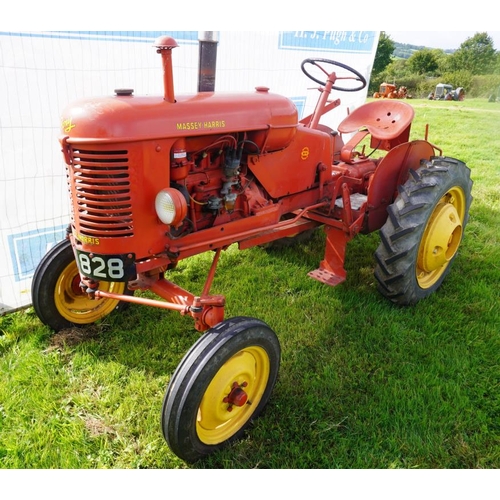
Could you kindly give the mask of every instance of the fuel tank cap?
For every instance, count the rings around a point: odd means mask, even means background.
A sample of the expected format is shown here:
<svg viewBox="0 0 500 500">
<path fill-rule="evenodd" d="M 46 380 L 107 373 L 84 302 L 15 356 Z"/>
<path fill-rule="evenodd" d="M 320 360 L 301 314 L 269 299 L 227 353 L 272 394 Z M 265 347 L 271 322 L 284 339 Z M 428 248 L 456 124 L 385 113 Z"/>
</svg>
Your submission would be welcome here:
<svg viewBox="0 0 500 500">
<path fill-rule="evenodd" d="M 120 89 L 115 89 L 114 91 L 117 96 L 128 96 L 132 95 L 134 91 L 133 89 L 123 88 L 118 88 Z"/>
</svg>

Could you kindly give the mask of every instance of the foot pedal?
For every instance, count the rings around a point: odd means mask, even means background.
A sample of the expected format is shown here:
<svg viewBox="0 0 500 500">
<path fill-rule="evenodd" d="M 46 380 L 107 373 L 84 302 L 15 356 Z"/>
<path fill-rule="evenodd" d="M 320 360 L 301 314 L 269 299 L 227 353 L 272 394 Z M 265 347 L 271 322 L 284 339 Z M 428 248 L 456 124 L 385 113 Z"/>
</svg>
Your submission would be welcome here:
<svg viewBox="0 0 500 500">
<path fill-rule="evenodd" d="M 330 286 L 335 286 L 345 281 L 346 277 L 345 275 L 341 276 L 330 271 L 323 269 L 319 268 L 315 270 L 308 273 L 308 276 Z"/>
</svg>

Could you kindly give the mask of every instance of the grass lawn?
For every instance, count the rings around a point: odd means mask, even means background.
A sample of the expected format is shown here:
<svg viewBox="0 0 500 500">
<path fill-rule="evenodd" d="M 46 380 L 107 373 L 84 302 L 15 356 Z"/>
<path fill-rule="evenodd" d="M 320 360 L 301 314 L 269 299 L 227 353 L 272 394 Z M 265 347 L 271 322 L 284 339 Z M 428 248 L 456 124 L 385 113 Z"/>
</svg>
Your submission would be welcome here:
<svg viewBox="0 0 500 500">
<path fill-rule="evenodd" d="M 278 382 L 268 407 L 242 440 L 196 464 L 190 466 L 171 453 L 162 436 L 159 422 L 163 395 L 171 373 L 198 336 L 192 321 L 173 312 L 132 305 L 125 311 L 89 328 L 68 330 L 55 334 L 41 324 L 31 308 L 0 317 L 0 469 L 178 468 L 219 469 L 245 468 L 388 469 L 499 468 L 500 460 L 500 104 L 477 99 L 460 102 L 408 101 L 416 110 L 411 139 L 423 138 L 426 124 L 430 123 L 429 140 L 443 149 L 445 155 L 461 159 L 472 169 L 474 199 L 462 246 L 449 276 L 436 294 L 410 308 L 395 307 L 377 292 L 373 272 L 375 265 L 373 254 L 379 242 L 378 233 L 359 236 L 349 243 L 346 260 L 347 281 L 334 289 L 311 279 L 306 274 L 317 267 L 324 250 L 324 234 L 320 229 L 306 244 L 282 250 L 255 248 L 241 252 L 234 245 L 222 254 L 212 292 L 227 296 L 226 316 L 253 316 L 266 322 L 277 332 L 283 352 Z M 181 262 L 169 275 L 174 282 L 199 294 L 210 264 L 211 255 L 200 255 Z"/>
</svg>

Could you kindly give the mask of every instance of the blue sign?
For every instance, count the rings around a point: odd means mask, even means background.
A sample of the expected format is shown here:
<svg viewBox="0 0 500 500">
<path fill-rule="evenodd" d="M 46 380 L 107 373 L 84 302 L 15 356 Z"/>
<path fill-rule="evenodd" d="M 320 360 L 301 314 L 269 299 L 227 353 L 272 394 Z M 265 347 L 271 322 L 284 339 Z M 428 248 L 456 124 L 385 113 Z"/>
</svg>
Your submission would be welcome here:
<svg viewBox="0 0 500 500">
<path fill-rule="evenodd" d="M 57 243 L 65 238 L 67 225 L 64 226 L 54 227 L 41 230 L 36 230 L 8 235 L 8 242 L 15 275 L 15 280 L 18 281 L 32 277 L 38 264 L 46 253 L 51 248 Z"/>
<path fill-rule="evenodd" d="M 310 50 L 312 49 L 324 51 L 346 52 L 359 53 L 371 53 L 374 47 L 374 43 L 377 38 L 378 31 L 286 31 L 280 32 L 279 41 L 279 49 L 287 50 Z"/>
</svg>

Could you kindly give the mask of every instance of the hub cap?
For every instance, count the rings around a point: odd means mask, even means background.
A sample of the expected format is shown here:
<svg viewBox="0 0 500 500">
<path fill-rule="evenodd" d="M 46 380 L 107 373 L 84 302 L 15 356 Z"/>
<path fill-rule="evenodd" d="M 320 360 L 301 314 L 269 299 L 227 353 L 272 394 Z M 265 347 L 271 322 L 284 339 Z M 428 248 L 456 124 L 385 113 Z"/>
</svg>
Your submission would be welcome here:
<svg viewBox="0 0 500 500">
<path fill-rule="evenodd" d="M 198 410 L 196 428 L 199 439 L 204 443 L 210 445 L 218 444 L 233 436 L 250 418 L 262 398 L 270 373 L 270 364 L 268 356 L 264 349 L 258 346 L 251 346 L 240 351 L 228 360 L 219 370 L 210 383 L 204 394 Z"/>
<path fill-rule="evenodd" d="M 54 294 L 55 304 L 60 314 L 69 321 L 76 324 L 90 324 L 111 313 L 116 307 L 119 301 L 110 299 L 91 300 L 82 290 L 79 286 L 80 278 L 76 262 L 71 262 L 63 271 L 60 275 L 57 281 Z M 100 289 L 112 293 L 123 294 L 125 289 L 125 283 L 111 282 L 100 282 Z"/>
<path fill-rule="evenodd" d="M 425 228 L 418 254 L 416 274 L 418 283 L 421 288 L 428 288 L 437 282 L 456 253 L 460 244 L 462 236 L 462 228 L 465 215 L 465 195 L 461 188 L 453 187 L 438 202 Z"/>
</svg>

